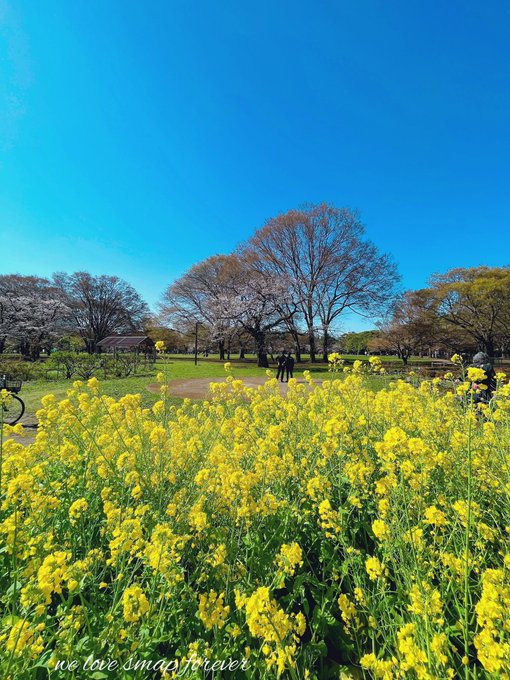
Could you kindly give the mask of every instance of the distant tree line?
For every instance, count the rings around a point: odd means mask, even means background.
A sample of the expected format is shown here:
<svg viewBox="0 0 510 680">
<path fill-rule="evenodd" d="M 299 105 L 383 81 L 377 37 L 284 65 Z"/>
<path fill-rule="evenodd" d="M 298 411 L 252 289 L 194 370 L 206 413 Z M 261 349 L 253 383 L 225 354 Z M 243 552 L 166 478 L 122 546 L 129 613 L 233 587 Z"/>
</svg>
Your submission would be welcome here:
<svg viewBox="0 0 510 680">
<path fill-rule="evenodd" d="M 451 352 L 483 350 L 492 357 L 510 354 L 510 267 L 458 268 L 432 277 L 427 288 L 397 294 L 398 274 L 394 262 L 366 238 L 364 228 L 356 211 L 322 204 L 305 206 L 271 218 L 232 253 L 212 256 L 194 265 L 165 289 L 157 314 L 151 314 L 147 304 L 131 285 L 119 277 L 80 272 L 55 274 L 50 278 L 14 274 L 0 275 L 0 353 L 13 350 L 26 359 L 36 360 L 43 351 L 95 352 L 100 341 L 111 334 L 147 333 L 155 340 L 163 340 L 170 352 L 218 352 L 220 359 L 228 359 L 235 351 L 241 359 L 253 351 L 260 366 L 267 366 L 281 349 L 294 350 L 298 362 L 305 351 L 313 362 L 326 359 L 333 348 L 349 354 L 377 352 L 398 355 L 406 364 L 411 354 L 444 355 Z M 338 329 L 348 311 L 374 320 L 374 330 L 338 335 Z"/>
<path fill-rule="evenodd" d="M 366 339 L 364 350 L 396 354 L 406 363 L 412 354 L 435 356 L 448 356 L 454 352 L 462 352 L 468 355 L 480 350 L 485 352 L 491 357 L 507 357 L 510 353 L 510 268 L 481 266 L 472 268 L 455 268 L 442 275 L 436 274 L 431 278 L 429 288 L 405 292 L 394 300 L 385 319 L 378 324 L 378 330 L 370 332 Z"/>
<path fill-rule="evenodd" d="M 63 349 L 85 349 L 90 353 L 94 352 L 99 341 L 111 334 L 141 331 L 149 316 L 149 308 L 132 286 L 118 277 L 102 275 L 94 276 L 86 272 L 77 272 L 72 274 L 56 273 L 51 279 L 13 274 L 0 276 L 0 354 L 7 347 L 20 353 L 24 357 L 35 361 L 44 350 L 49 351 L 59 345 Z"/>
</svg>

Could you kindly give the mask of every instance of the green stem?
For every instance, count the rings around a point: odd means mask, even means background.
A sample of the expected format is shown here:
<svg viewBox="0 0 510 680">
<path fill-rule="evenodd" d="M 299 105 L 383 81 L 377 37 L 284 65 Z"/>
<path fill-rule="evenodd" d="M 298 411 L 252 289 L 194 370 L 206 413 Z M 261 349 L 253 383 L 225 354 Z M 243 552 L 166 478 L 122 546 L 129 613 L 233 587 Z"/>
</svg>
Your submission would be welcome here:
<svg viewBox="0 0 510 680">
<path fill-rule="evenodd" d="M 471 397 L 471 408 L 468 413 L 469 423 L 467 453 L 467 474 L 468 478 L 467 491 L 467 514 L 465 540 L 464 563 L 464 651 L 466 658 L 469 658 L 469 618 L 470 608 L 469 585 L 469 551 L 471 523 L 472 487 L 472 452 L 471 448 L 472 430 L 472 413 L 473 403 Z M 465 667 L 465 679 L 469 680 L 469 668 L 467 664 Z"/>
</svg>

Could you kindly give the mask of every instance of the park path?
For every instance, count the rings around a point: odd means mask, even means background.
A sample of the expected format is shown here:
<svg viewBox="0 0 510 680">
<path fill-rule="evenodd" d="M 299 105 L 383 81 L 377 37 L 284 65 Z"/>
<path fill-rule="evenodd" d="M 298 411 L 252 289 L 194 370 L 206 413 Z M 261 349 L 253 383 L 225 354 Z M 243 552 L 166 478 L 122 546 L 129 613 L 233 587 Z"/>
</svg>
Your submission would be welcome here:
<svg viewBox="0 0 510 680">
<path fill-rule="evenodd" d="M 209 387 L 210 383 L 220 383 L 225 382 L 225 378 L 192 378 L 190 379 L 177 379 L 168 383 L 169 389 L 169 393 L 174 396 L 182 398 L 201 399 L 207 398 L 210 394 Z M 268 378 L 264 376 L 255 376 L 251 377 L 246 377 L 242 378 L 242 383 L 249 387 L 255 387 L 260 386 L 266 383 Z M 278 383 L 281 395 L 285 395 L 288 390 L 288 384 L 279 382 Z M 147 388 L 152 392 L 158 392 L 160 388 L 159 383 L 152 383 Z M 305 378 L 297 378 L 297 382 L 301 384 L 306 384 Z M 322 379 L 315 382 L 321 383 Z"/>
</svg>

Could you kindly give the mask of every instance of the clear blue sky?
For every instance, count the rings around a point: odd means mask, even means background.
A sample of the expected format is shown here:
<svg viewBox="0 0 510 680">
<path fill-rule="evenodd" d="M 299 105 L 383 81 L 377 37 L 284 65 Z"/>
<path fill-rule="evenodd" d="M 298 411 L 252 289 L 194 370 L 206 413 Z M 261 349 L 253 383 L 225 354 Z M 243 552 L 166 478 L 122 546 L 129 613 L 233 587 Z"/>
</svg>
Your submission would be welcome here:
<svg viewBox="0 0 510 680">
<path fill-rule="evenodd" d="M 359 208 L 370 238 L 397 260 L 406 288 L 423 287 L 431 273 L 457 266 L 510 263 L 510 6 L 508 2 L 457 0 L 440 3 L 381 0 L 293 1 L 185 0 L 0 0 L 0 271 L 49 275 L 56 270 L 117 274 L 132 283 L 154 305 L 168 283 L 195 262 L 217 252 L 229 252 L 271 216 L 309 201 Z"/>
</svg>

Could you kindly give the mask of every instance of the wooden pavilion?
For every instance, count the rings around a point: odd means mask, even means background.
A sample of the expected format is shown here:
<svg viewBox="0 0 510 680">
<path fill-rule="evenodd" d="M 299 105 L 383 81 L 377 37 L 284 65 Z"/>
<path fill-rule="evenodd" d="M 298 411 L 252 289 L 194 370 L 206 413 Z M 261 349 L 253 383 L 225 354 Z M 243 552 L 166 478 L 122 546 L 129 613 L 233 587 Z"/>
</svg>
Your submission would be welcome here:
<svg viewBox="0 0 510 680">
<path fill-rule="evenodd" d="M 130 352 L 147 357 L 156 356 L 155 344 L 150 337 L 143 335 L 111 335 L 98 342 L 97 347 L 100 352 L 112 353 L 115 355 L 118 353 Z"/>
</svg>

